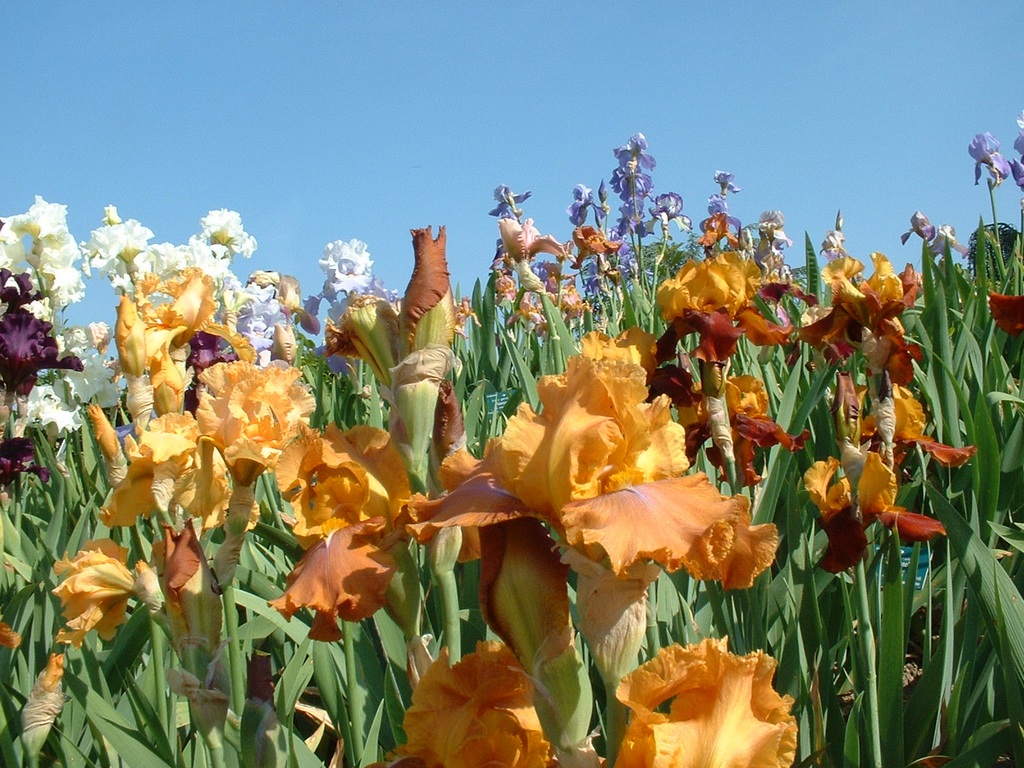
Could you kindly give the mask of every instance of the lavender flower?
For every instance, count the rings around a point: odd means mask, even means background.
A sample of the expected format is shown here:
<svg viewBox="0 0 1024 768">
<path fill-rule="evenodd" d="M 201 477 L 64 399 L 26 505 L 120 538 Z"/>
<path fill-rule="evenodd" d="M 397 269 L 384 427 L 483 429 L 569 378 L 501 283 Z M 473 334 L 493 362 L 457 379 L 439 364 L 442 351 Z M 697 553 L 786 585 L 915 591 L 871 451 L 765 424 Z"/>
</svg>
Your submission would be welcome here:
<svg viewBox="0 0 1024 768">
<path fill-rule="evenodd" d="M 849 255 L 844 247 L 845 237 L 841 230 L 835 229 L 827 231 L 821 247 L 821 255 L 829 261 Z"/>
<path fill-rule="evenodd" d="M 689 230 L 693 227 L 690 218 L 682 214 L 683 206 L 683 199 L 676 193 L 670 192 L 659 195 L 654 198 L 654 207 L 649 209 L 652 218 L 650 223 L 660 222 L 663 237 L 668 239 L 669 222 L 675 222 L 680 229 Z"/>
<path fill-rule="evenodd" d="M 716 170 L 714 178 L 715 183 L 720 184 L 721 192 L 723 196 L 729 193 L 737 193 L 743 190 L 733 184 L 734 174 L 724 171 Z"/>
<path fill-rule="evenodd" d="M 955 229 L 949 225 L 941 225 L 938 229 L 935 238 L 929 245 L 931 252 L 935 255 L 942 255 L 946 252 L 947 248 L 958 251 L 962 256 L 966 256 L 970 250 L 967 247 L 959 243 L 956 237 Z"/>
<path fill-rule="evenodd" d="M 35 474 L 44 483 L 48 481 L 50 475 L 49 470 L 34 463 L 35 457 L 34 446 L 29 438 L 21 437 L 13 437 L 0 441 L 0 488 L 5 488 L 15 481 L 19 475 L 27 473 Z"/>
<path fill-rule="evenodd" d="M 927 216 L 920 211 L 916 211 L 912 216 L 910 222 L 911 229 L 901 235 L 901 243 L 904 245 L 912 234 L 916 234 L 922 238 L 926 242 L 933 240 L 936 235 L 936 229 L 930 222 Z"/>
<path fill-rule="evenodd" d="M 653 188 L 653 182 L 650 174 L 645 172 L 655 169 L 656 161 L 647 151 L 647 141 L 642 133 L 637 133 L 624 145 L 615 149 L 614 153 L 620 165 L 614 170 L 611 179 L 611 187 L 618 195 L 623 204 L 620 208 L 620 218 L 617 228 L 618 234 L 624 238 L 631 233 L 637 233 L 641 238 L 646 234 L 644 221 L 642 217 L 644 202 L 649 196 Z"/>
<path fill-rule="evenodd" d="M 514 193 L 507 185 L 502 184 L 497 187 L 494 192 L 494 198 L 498 204 L 495 208 L 490 211 L 489 215 L 499 218 L 513 218 L 520 219 L 522 215 L 522 211 L 517 206 L 529 198 L 533 194 L 529 191 L 519 194 Z"/>
<path fill-rule="evenodd" d="M 1022 111 L 1016 121 L 1020 131 L 1014 143 L 1013 147 L 1020 155 L 1024 156 L 1024 111 Z"/>
<path fill-rule="evenodd" d="M 1010 162 L 1011 175 L 1015 183 L 1024 191 L 1024 164 L 1020 161 L 1015 159 Z"/>
<path fill-rule="evenodd" d="M 573 203 L 567 208 L 566 212 L 572 224 L 577 227 L 584 225 L 587 218 L 587 210 L 594 207 L 593 192 L 591 189 L 582 184 L 578 184 L 574 189 L 573 194 Z"/>
<path fill-rule="evenodd" d="M 969 155 L 975 160 L 975 186 L 979 183 L 982 165 L 987 166 L 996 186 L 1011 175 L 1010 165 L 999 152 L 1000 144 L 991 133 L 986 132 L 981 134 L 977 134 L 968 146 Z"/>
</svg>

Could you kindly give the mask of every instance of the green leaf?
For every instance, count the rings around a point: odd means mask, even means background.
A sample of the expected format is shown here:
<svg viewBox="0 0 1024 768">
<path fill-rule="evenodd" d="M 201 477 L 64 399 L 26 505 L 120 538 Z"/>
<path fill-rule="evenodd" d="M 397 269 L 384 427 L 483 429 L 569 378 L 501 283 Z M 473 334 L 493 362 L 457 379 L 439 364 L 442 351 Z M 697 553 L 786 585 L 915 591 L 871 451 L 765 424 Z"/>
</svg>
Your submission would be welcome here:
<svg viewBox="0 0 1024 768">
<path fill-rule="evenodd" d="M 106 700 L 91 689 L 85 681 L 79 678 L 66 676 L 64 680 L 71 696 L 83 709 L 89 722 L 110 745 L 118 756 L 128 765 L 135 766 L 165 765 L 174 766 L 173 762 L 168 762 L 158 753 L 148 746 L 148 737 L 128 723 Z"/>
<path fill-rule="evenodd" d="M 934 511 L 945 527 L 950 546 L 964 570 L 972 593 L 979 602 L 982 613 L 989 628 L 998 639 L 997 647 L 1005 650 L 1000 659 L 1016 680 L 1018 685 L 1024 687 L 1024 601 L 1010 578 L 989 548 L 985 546 L 960 514 L 949 503 L 941 492 L 929 484 L 927 490 Z M 1005 624 L 998 621 L 1001 611 Z"/>
<path fill-rule="evenodd" d="M 817 255 L 808 233 L 805 232 L 805 268 L 806 290 L 817 297 L 821 298 L 821 283 L 820 270 Z"/>
<path fill-rule="evenodd" d="M 381 701 L 377 709 L 364 743 L 363 754 L 360 764 L 360 768 L 365 768 L 378 760 L 380 751 L 379 744 L 379 735 L 384 709 L 384 702 Z"/>
</svg>

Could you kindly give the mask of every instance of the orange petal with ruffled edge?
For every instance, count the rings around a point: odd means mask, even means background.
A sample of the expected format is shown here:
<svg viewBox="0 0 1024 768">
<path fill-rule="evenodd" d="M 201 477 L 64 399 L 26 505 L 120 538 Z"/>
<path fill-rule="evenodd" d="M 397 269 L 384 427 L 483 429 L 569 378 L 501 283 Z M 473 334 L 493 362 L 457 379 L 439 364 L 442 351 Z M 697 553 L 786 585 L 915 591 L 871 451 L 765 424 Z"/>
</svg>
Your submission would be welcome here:
<svg viewBox="0 0 1024 768">
<path fill-rule="evenodd" d="M 697 768 L 708 765 L 759 768 L 790 766 L 795 758 L 797 739 L 797 721 L 790 713 L 794 699 L 779 695 L 771 686 L 777 662 L 759 650 L 744 657 L 728 653 L 726 640 L 705 639 L 701 644 L 683 647 L 676 645 L 661 649 L 657 656 L 625 677 L 618 687 L 617 697 L 633 711 L 616 763 L 616 768 Z"/>
<path fill-rule="evenodd" d="M 452 526 L 469 527 L 478 527 L 498 524 L 515 518 L 536 515 L 523 501 L 503 487 L 491 473 L 483 472 L 474 476 L 440 499 L 429 500 L 420 495 L 414 496 L 409 505 L 409 513 L 414 522 L 406 525 L 406 529 L 421 543 L 429 541 L 439 529 Z"/>
<path fill-rule="evenodd" d="M 306 551 L 287 578 L 286 590 L 281 597 L 268 603 L 288 619 L 302 606 L 317 611 L 308 636 L 317 640 L 334 641 L 343 637 L 336 620 L 358 621 L 371 616 L 385 604 L 387 587 L 396 569 L 393 558 L 366 539 L 383 529 L 384 521 L 379 518 L 335 530 Z"/>
<path fill-rule="evenodd" d="M 568 505 L 561 512 L 567 543 L 589 553 L 592 559 L 600 560 L 605 554 L 613 571 L 624 575 L 634 563 L 652 559 L 670 572 L 685 567 L 694 578 L 727 581 L 727 588 L 743 587 L 771 562 L 775 549 L 774 526 L 750 526 L 742 503 L 734 498 L 724 497 L 702 473 L 635 486 Z M 750 563 L 741 562 L 749 555 Z"/>
<path fill-rule="evenodd" d="M 989 304 L 992 316 L 997 326 L 1010 335 L 1017 336 L 1024 332 L 1024 296 L 1018 296 L 989 293 Z"/>
<path fill-rule="evenodd" d="M 481 766 L 507 766 L 511 768 L 547 768 L 552 750 L 543 735 L 539 719 L 533 705 L 534 687 L 529 677 L 506 646 L 490 641 L 478 643 L 476 650 L 451 667 L 446 647 L 442 649 L 438 659 L 428 669 L 413 692 L 412 703 L 402 723 L 408 739 L 398 751 L 410 758 L 420 758 L 426 768 L 477 768 Z"/>
<path fill-rule="evenodd" d="M 69 643 L 80 649 L 86 634 L 94 628 L 105 641 L 113 637 L 118 626 L 127 620 L 127 603 L 133 592 L 135 578 L 125 565 L 127 550 L 108 539 L 100 539 L 86 543 L 73 559 L 63 559 L 54 564 L 54 573 L 66 578 L 52 591 L 61 601 L 67 626 L 58 633 L 57 641 Z"/>
<path fill-rule="evenodd" d="M 656 368 L 656 336 L 634 325 L 613 338 L 599 331 L 593 331 L 585 335 L 581 340 L 581 354 L 595 360 L 609 359 L 622 361 L 640 365 L 650 374 Z"/>
</svg>

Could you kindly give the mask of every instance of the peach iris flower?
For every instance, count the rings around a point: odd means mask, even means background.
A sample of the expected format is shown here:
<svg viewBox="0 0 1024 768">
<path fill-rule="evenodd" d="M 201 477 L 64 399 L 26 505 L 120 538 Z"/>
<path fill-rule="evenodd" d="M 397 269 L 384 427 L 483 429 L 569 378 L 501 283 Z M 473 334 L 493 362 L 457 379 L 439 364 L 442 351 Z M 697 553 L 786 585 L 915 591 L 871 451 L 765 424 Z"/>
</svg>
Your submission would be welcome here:
<svg viewBox="0 0 1024 768">
<path fill-rule="evenodd" d="M 774 525 L 752 526 L 743 501 L 722 496 L 703 474 L 680 477 L 687 468 L 684 429 L 671 419 L 669 398 L 660 397 L 646 404 L 645 371 L 638 366 L 618 361 L 595 361 L 579 356 L 570 359 L 565 375 L 543 377 L 537 386 L 543 409 L 538 413 L 524 403 L 509 423 L 504 436 L 492 442 L 486 459 L 474 467 L 465 467 L 461 485 L 437 501 L 414 500 L 412 508 L 421 523 L 411 528 L 426 539 L 438 528 L 450 525 L 480 526 L 524 516 L 536 516 L 550 523 L 560 541 L 611 567 L 621 577 L 650 559 L 673 571 L 684 566 L 700 578 L 724 580 L 729 588 L 745 587 L 772 561 L 777 540 Z"/>
<path fill-rule="evenodd" d="M 302 372 L 295 368 L 275 367 L 261 368 L 249 363 L 237 361 L 214 365 L 199 376 L 207 388 L 201 395 L 197 415 L 201 434 L 212 440 L 221 453 L 235 482 L 243 486 L 251 486 L 263 471 L 273 468 L 285 445 L 296 434 L 299 424 L 305 422 L 315 407 L 315 401 L 308 388 L 298 382 Z"/>
<path fill-rule="evenodd" d="M 177 331 L 169 342 L 174 346 L 181 346 L 189 342 L 196 332 L 204 329 L 212 320 L 218 306 L 214 298 L 214 280 L 199 268 L 186 268 L 178 277 L 163 279 L 153 273 L 139 279 L 136 289 L 136 297 L 144 297 L 140 304 L 142 318 L 150 328 L 173 328 Z M 153 303 L 147 298 L 155 294 L 163 294 L 171 298 L 169 302 Z"/>
<path fill-rule="evenodd" d="M 497 768 L 545 768 L 552 765 L 550 744 L 545 740 L 539 719 L 533 705 L 534 687 L 529 676 L 506 646 L 492 641 L 478 643 L 477 649 L 453 666 L 449 666 L 448 649 L 443 647 L 439 658 L 428 669 L 413 692 L 412 705 L 406 713 L 403 725 L 409 740 L 399 749 L 402 754 L 422 760 L 425 768 L 477 768 L 482 765 Z"/>
<path fill-rule="evenodd" d="M 270 603 L 288 619 L 303 605 L 317 612 L 309 636 L 323 641 L 341 638 L 336 619 L 356 621 L 369 617 L 384 605 L 387 587 L 397 567 L 387 549 L 401 537 L 394 525 L 411 493 L 402 458 L 386 431 L 362 426 L 345 432 L 331 425 L 323 436 L 306 428 L 284 451 L 278 463 L 277 478 L 284 497 L 290 500 L 295 512 L 294 532 L 306 551 L 289 576 L 285 593 Z"/>
<path fill-rule="evenodd" d="M 68 628 L 60 630 L 56 640 L 80 648 L 85 636 L 90 630 L 95 629 L 103 640 L 110 640 L 114 635 L 116 628 L 127 620 L 127 602 L 134 592 L 135 578 L 125 565 L 128 550 L 107 539 L 88 542 L 74 558 L 61 560 L 54 564 L 54 572 L 59 576 L 67 576 L 53 592 L 61 601 Z"/>
<path fill-rule="evenodd" d="M 762 651 L 739 657 L 728 652 L 726 640 L 705 639 L 701 644 L 682 647 L 677 645 L 661 649 L 657 657 L 627 675 L 618 687 L 617 696 L 633 713 L 616 762 L 616 768 L 764 768 L 791 766 L 795 758 L 798 725 L 790 712 L 794 699 L 779 695 L 770 685 L 777 662 Z"/>
<path fill-rule="evenodd" d="M 830 542 L 820 566 L 834 573 L 856 565 L 863 556 L 867 546 L 864 528 L 876 519 L 889 528 L 894 528 L 904 543 L 929 541 L 937 535 L 946 533 L 939 521 L 895 505 L 897 490 L 896 476 L 884 463 L 879 454 L 868 452 L 858 485 L 857 506 L 854 505 L 849 479 L 843 477 L 836 484 L 832 481 L 840 465 L 838 460 L 831 457 L 827 460 L 815 462 L 804 474 L 804 484 L 812 501 L 821 511 L 822 525 Z"/>
<path fill-rule="evenodd" d="M 702 261 L 687 261 L 675 277 L 665 281 L 659 286 L 656 298 L 664 319 L 672 325 L 665 335 L 675 341 L 692 332 L 697 332 L 701 340 L 695 356 L 707 361 L 725 361 L 734 353 L 740 336 L 744 334 L 755 344 L 762 346 L 782 343 L 788 338 L 791 328 L 768 322 L 752 304 L 761 284 L 761 272 L 757 264 L 730 250 Z"/>
<path fill-rule="evenodd" d="M 639 365 L 650 375 L 657 366 L 656 353 L 657 340 L 655 336 L 634 325 L 613 338 L 599 331 L 592 331 L 581 338 L 581 355 L 594 360 L 618 360 Z"/>
<path fill-rule="evenodd" d="M 103 511 L 103 523 L 109 526 L 130 526 L 140 517 L 148 516 L 156 509 L 168 511 L 174 503 L 181 504 L 188 512 L 215 520 L 226 505 L 228 496 L 227 483 L 222 463 L 205 474 L 203 482 L 197 482 L 197 474 L 203 462 L 217 464 L 220 459 L 212 454 L 204 458 L 198 446 L 199 428 L 195 419 L 190 413 L 178 414 L 171 413 L 157 418 L 150 422 L 137 440 L 129 435 L 124 443 L 129 464 L 126 477 L 118 484 Z"/>
</svg>

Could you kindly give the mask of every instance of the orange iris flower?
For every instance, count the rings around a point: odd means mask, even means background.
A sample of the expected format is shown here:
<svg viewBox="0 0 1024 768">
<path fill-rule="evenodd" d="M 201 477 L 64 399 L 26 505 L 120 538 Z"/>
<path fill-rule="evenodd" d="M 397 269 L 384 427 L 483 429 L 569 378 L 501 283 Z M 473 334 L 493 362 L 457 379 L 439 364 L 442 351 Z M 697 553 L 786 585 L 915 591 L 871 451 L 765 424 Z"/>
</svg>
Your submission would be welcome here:
<svg viewBox="0 0 1024 768">
<path fill-rule="evenodd" d="M 922 405 L 907 388 L 896 385 L 892 391 L 896 421 L 893 441 L 896 447 L 895 464 L 899 464 L 906 452 L 916 445 L 934 458 L 944 466 L 950 467 L 961 466 L 969 460 L 977 451 L 976 445 L 957 448 L 940 443 L 925 435 L 927 419 Z M 878 441 L 874 415 L 869 415 L 864 420 L 861 433 L 863 441 L 875 438 L 872 442 L 872 451 Z"/>
<path fill-rule="evenodd" d="M 868 452 L 858 485 L 857 506 L 854 505 L 849 480 L 844 477 L 833 485 L 832 480 L 840 465 L 839 461 L 832 457 L 825 461 L 817 461 L 804 473 L 804 485 L 822 516 L 822 525 L 828 537 L 828 546 L 821 565 L 825 570 L 835 573 L 856 565 L 863 556 L 867 546 L 867 539 L 863 529 L 876 519 L 886 526 L 896 530 L 901 540 L 906 543 L 929 541 L 939 534 L 945 534 L 945 529 L 939 521 L 895 505 L 897 490 L 896 476 L 877 453 Z"/>
<path fill-rule="evenodd" d="M 226 476 L 222 461 L 210 451 L 206 457 L 198 446 L 199 426 L 190 413 L 176 414 L 170 413 L 150 421 L 137 440 L 129 435 L 124 443 L 129 464 L 126 477 L 118 484 L 103 511 L 103 523 L 109 526 L 130 526 L 140 517 L 148 516 L 156 509 L 167 511 L 177 502 L 191 514 L 204 517 L 209 528 L 219 520 L 227 503 L 228 495 Z M 203 473 L 199 472 L 206 464 L 212 465 Z M 202 473 L 203 481 L 197 480 Z"/>
<path fill-rule="evenodd" d="M 797 722 L 790 712 L 794 699 L 779 695 L 770 685 L 777 662 L 760 651 L 741 657 L 727 652 L 727 640 L 707 639 L 697 645 L 665 647 L 655 658 L 624 677 L 616 696 L 633 711 L 616 763 L 616 768 L 695 768 L 706 766 L 737 768 L 763 768 L 791 766 L 795 758 L 797 742 Z"/>
<path fill-rule="evenodd" d="M 738 340 L 744 334 L 755 344 L 761 346 L 779 344 L 787 340 L 792 329 L 790 325 L 779 325 L 767 320 L 752 304 L 761 284 L 761 272 L 756 263 L 732 251 L 718 254 L 703 261 L 687 261 L 675 277 L 665 281 L 658 287 L 657 300 L 663 316 L 670 326 L 659 343 L 660 357 L 663 361 L 674 354 L 676 342 L 692 331 L 698 333 L 701 339 L 694 356 L 706 361 L 725 361 L 735 352 Z"/>
<path fill-rule="evenodd" d="M 404 755 L 420 759 L 424 768 L 476 768 L 481 765 L 499 768 L 546 768 L 553 765 L 551 745 L 545 740 L 537 713 L 533 706 L 534 686 L 530 677 L 507 647 L 497 642 L 479 642 L 476 651 L 463 657 L 456 665 L 450 667 L 447 648 L 443 648 L 438 659 L 428 669 L 413 692 L 412 704 L 402 722 L 409 741 L 398 750 Z"/>
<path fill-rule="evenodd" d="M 104 640 L 112 639 L 118 626 L 126 621 L 127 601 L 134 593 L 136 578 L 125 565 L 128 551 L 107 538 L 88 542 L 74 558 L 60 560 L 54 564 L 54 573 L 67 578 L 52 591 L 61 601 L 67 626 L 58 633 L 57 640 L 80 649 L 85 635 L 94 628 Z"/>
<path fill-rule="evenodd" d="M 369 617 L 384 605 L 387 587 L 397 567 L 387 549 L 402 537 L 395 524 L 411 494 L 402 458 L 386 431 L 363 426 L 345 432 L 332 425 L 323 436 L 305 427 L 281 455 L 276 475 L 284 497 L 290 500 L 295 511 L 294 532 L 306 551 L 288 578 L 285 594 L 270 603 L 288 619 L 303 605 L 317 612 L 309 636 L 315 639 L 336 641 L 341 635 L 336 619 L 356 621 Z"/>
<path fill-rule="evenodd" d="M 803 340 L 822 351 L 831 363 L 846 359 L 857 347 L 863 351 L 873 371 L 889 370 L 893 383 L 907 385 L 913 377 L 912 361 L 921 359 L 921 349 L 905 340 L 903 327 L 897 316 L 915 303 L 921 281 L 910 265 L 898 276 L 886 256 L 877 252 L 871 254 L 875 269 L 873 276 L 865 280 L 859 277 L 865 266 L 857 259 L 847 256 L 832 261 L 822 271 L 822 279 L 831 285 L 832 307 L 814 307 L 806 314 L 806 321 L 798 333 Z"/>
<path fill-rule="evenodd" d="M 214 365 L 199 376 L 207 388 L 200 396 L 197 417 L 201 434 L 212 440 L 222 455 L 232 477 L 238 485 L 251 486 L 263 471 L 273 468 L 285 445 L 296 434 L 299 424 L 306 422 L 316 405 L 308 388 L 298 382 L 302 372 L 295 368 L 275 366 L 260 368 L 250 363 L 237 361 Z"/>
<path fill-rule="evenodd" d="M 660 397 L 648 404 L 645 371 L 638 366 L 618 361 L 596 361 L 579 356 L 570 359 L 566 374 L 543 377 L 537 386 L 543 409 L 538 413 L 524 403 L 509 423 L 504 436 L 492 442 L 484 462 L 464 464 L 463 475 L 448 482 L 461 482 L 446 497 L 432 501 L 416 498 L 410 508 L 420 523 L 410 527 L 421 539 L 429 538 L 436 529 L 450 525 L 481 526 L 531 515 L 547 522 L 564 545 L 574 547 L 591 559 L 605 563 L 620 577 L 652 559 L 670 571 L 684 566 L 701 579 L 722 579 L 727 588 L 745 588 L 773 560 L 777 536 L 773 525 L 751 526 L 747 507 L 741 498 L 724 498 L 703 474 L 680 477 L 687 468 L 684 429 L 671 419 L 669 398 Z"/>
<path fill-rule="evenodd" d="M 1019 336 L 1024 330 L 1024 297 L 1018 296 L 989 293 L 989 304 L 992 316 L 997 326 L 1007 333 L 1013 336 Z"/>
</svg>

